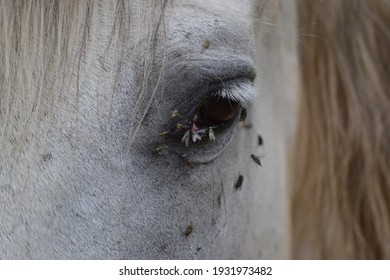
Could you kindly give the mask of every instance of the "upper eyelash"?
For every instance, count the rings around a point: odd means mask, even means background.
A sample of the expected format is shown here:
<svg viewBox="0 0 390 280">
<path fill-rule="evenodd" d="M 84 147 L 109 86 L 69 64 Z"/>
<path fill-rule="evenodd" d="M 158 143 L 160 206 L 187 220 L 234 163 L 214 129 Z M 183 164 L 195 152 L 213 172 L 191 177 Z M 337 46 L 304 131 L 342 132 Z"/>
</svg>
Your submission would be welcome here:
<svg viewBox="0 0 390 280">
<path fill-rule="evenodd" d="M 243 103 L 244 102 L 252 102 L 255 100 L 257 93 L 255 89 L 252 84 L 245 82 L 241 82 L 239 83 L 233 83 L 226 86 L 224 86 L 213 93 L 215 95 L 224 98 L 230 99 L 230 100 Z"/>
</svg>

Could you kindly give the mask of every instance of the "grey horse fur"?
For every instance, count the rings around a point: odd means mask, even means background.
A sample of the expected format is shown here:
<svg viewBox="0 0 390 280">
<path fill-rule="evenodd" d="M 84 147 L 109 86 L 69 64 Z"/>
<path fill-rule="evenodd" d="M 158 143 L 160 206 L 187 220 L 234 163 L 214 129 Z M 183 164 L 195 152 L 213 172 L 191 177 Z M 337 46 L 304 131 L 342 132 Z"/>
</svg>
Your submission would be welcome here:
<svg viewBox="0 0 390 280">
<path fill-rule="evenodd" d="M 288 145 L 293 133 L 297 78 L 296 73 L 295 25 L 294 5 L 292 1 L 246 1 L 230 0 L 220 7 L 221 1 L 178 1 L 166 7 L 166 17 L 161 24 L 154 47 L 148 49 L 149 39 L 140 35 L 131 42 L 138 44 L 131 53 L 125 53 L 119 76 L 109 67 L 116 54 L 105 54 L 105 72 L 100 65 L 104 50 L 102 46 L 110 40 L 110 31 L 106 24 L 115 16 L 113 10 L 100 9 L 96 18 L 91 24 L 91 41 L 83 59 L 83 65 L 78 78 L 71 76 L 64 92 L 60 97 L 44 145 L 37 145 L 39 136 L 44 130 L 37 121 L 34 137 L 30 138 L 23 153 L 17 161 L 12 163 L 13 175 L 8 177 L 0 172 L 0 259 L 226 259 L 287 258 L 289 254 L 288 191 L 286 187 L 286 166 Z M 209 146 L 191 143 L 187 148 L 181 143 L 168 143 L 158 134 L 172 126 L 171 110 L 184 114 L 201 101 L 201 91 L 208 82 L 248 75 L 257 70 L 255 86 L 259 93 L 256 102 L 248 106 L 248 121 L 253 128 L 243 128 L 238 122 L 225 134 L 216 134 L 217 140 Z M 252 161 L 251 154 L 262 155 L 262 168 Z M 154 151 L 161 145 L 168 145 L 167 151 L 159 154 Z M 154 50 L 150 60 L 142 59 L 148 50 Z M 234 189 L 239 176 L 243 176 L 241 188 Z M 114 94 L 112 86 L 114 80 L 120 82 Z M 262 137 L 264 145 L 258 145 L 258 136 Z M 76 102 L 77 82 L 80 86 Z M 150 70 L 145 77 L 145 66 Z M 272 23 L 268 27 L 263 21 Z M 129 34 L 137 32 L 135 27 Z"/>
</svg>

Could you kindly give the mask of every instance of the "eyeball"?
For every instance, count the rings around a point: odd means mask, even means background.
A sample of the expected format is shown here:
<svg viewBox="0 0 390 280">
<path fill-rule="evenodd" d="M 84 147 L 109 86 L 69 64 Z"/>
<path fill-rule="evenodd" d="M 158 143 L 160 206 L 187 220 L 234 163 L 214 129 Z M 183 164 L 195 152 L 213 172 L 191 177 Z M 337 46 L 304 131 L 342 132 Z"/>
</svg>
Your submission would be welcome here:
<svg viewBox="0 0 390 280">
<path fill-rule="evenodd" d="M 189 160 L 194 163 L 203 163 L 211 161 L 221 153 L 226 147 L 232 138 L 236 127 L 241 118 L 242 112 L 247 111 L 243 107 L 243 103 L 247 103 L 254 99 L 255 93 L 252 82 L 246 79 L 237 79 L 223 82 L 212 86 L 210 91 L 206 93 L 204 98 L 193 108 L 188 109 L 189 113 L 178 118 L 175 113 L 175 123 L 166 131 L 160 134 L 165 137 L 174 147 L 172 150 L 177 154 Z"/>
<path fill-rule="evenodd" d="M 203 123 L 207 126 L 219 126 L 223 124 L 232 120 L 235 116 L 240 106 L 239 102 L 225 98 L 217 96 L 212 96 L 205 101 L 200 107 L 198 112 L 199 116 L 199 122 Z"/>
</svg>

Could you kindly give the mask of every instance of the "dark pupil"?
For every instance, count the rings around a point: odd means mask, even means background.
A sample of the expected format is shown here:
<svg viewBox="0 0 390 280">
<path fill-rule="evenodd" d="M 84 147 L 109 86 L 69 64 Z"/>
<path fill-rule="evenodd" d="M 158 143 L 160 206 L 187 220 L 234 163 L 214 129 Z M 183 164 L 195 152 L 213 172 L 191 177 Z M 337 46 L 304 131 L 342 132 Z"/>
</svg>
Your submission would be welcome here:
<svg viewBox="0 0 390 280">
<path fill-rule="evenodd" d="M 239 102 L 237 102 L 227 99 L 221 97 L 213 96 L 206 100 L 202 105 L 199 110 L 200 121 L 206 125 L 211 126 L 215 126 L 220 125 L 233 119 L 237 112 L 239 108 Z"/>
</svg>

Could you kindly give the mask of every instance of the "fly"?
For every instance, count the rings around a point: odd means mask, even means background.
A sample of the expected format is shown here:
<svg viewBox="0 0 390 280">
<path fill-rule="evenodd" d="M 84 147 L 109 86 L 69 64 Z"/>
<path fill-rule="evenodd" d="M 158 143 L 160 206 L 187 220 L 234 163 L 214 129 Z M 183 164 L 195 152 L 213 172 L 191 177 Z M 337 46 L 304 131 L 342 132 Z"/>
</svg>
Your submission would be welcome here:
<svg viewBox="0 0 390 280">
<path fill-rule="evenodd" d="M 241 190 L 241 188 L 243 181 L 243 175 L 239 175 L 238 179 L 237 180 L 237 181 L 234 186 L 235 190 Z"/>
<path fill-rule="evenodd" d="M 165 145 L 161 145 L 157 147 L 153 152 L 154 154 L 159 155 L 167 155 L 169 150 L 169 146 Z"/>
<path fill-rule="evenodd" d="M 261 160 L 259 160 L 263 157 L 261 156 L 256 156 L 253 154 L 250 155 L 250 156 L 254 162 L 258 165 L 262 167 Z"/>
<path fill-rule="evenodd" d="M 171 111 L 171 117 L 174 118 L 181 116 L 180 115 L 180 114 L 176 108 L 175 110 Z"/>
<path fill-rule="evenodd" d="M 185 232 L 184 233 L 184 234 L 187 238 L 193 231 L 193 225 L 191 221 L 190 225 L 188 225 Z"/>
</svg>

